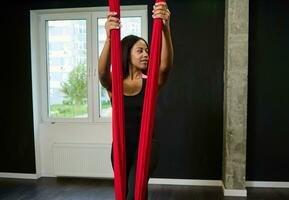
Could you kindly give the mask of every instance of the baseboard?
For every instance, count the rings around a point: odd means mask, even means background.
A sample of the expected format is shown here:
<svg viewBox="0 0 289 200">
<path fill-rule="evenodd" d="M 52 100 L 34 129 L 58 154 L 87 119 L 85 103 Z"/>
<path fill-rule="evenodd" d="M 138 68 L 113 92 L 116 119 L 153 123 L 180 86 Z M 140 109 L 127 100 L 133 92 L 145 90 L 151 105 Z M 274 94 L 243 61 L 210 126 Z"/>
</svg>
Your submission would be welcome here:
<svg viewBox="0 0 289 200">
<path fill-rule="evenodd" d="M 163 178 L 165 179 L 157 178 L 152 178 L 149 180 L 149 184 L 153 184 L 168 185 L 179 185 L 196 186 L 220 186 L 222 185 L 222 181 L 220 180 L 201 180 L 195 179 L 197 180 L 187 179 L 169 179 Z"/>
<path fill-rule="evenodd" d="M 273 188 L 289 188 L 289 182 L 280 182 L 276 181 L 272 182 L 268 181 L 246 181 L 246 186 L 249 187 L 256 187 Z"/>
<path fill-rule="evenodd" d="M 36 175 L 38 174 L 32 174 L 16 173 L 7 173 L 3 172 L 5 173 L 0 172 L 0 178 L 11 178 L 26 179 L 37 179 L 40 178 Z"/>
<path fill-rule="evenodd" d="M 55 178 L 58 177 L 56 175 L 48 173 L 42 173 L 41 177 Z"/>
<path fill-rule="evenodd" d="M 156 178 L 152 178 L 149 180 L 149 184 L 170 185 L 175 185 L 196 186 L 222 186 L 224 194 L 224 196 L 247 196 L 247 192 L 245 188 L 245 190 L 225 189 L 223 185 L 221 180 L 202 180 L 194 179 L 196 180 L 190 179 L 176 179 Z M 289 188 L 289 182 L 267 181 L 246 181 L 246 187 L 255 187 L 274 188 Z M 41 177 L 56 177 L 55 175 L 47 174 L 43 173 L 41 176 L 36 174 L 13 173 L 12 173 L 0 172 L 0 178 L 8 178 L 29 179 L 37 179 Z"/>
<path fill-rule="evenodd" d="M 239 197 L 247 197 L 247 190 L 245 189 L 226 189 L 222 183 L 223 192 L 224 196 Z"/>
</svg>

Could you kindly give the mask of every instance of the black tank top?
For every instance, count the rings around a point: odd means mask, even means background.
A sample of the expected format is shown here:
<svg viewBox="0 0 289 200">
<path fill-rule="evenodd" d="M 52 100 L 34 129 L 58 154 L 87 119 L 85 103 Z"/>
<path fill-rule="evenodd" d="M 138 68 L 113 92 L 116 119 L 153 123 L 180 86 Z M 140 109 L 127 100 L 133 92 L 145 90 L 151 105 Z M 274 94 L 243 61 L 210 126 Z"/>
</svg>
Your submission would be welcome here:
<svg viewBox="0 0 289 200">
<path fill-rule="evenodd" d="M 137 94 L 132 96 L 128 96 L 124 95 L 124 103 L 125 121 L 126 141 L 127 143 L 137 145 L 139 141 L 140 130 L 142 114 L 143 105 L 145 90 L 146 83 L 146 79 L 143 78 L 141 91 Z"/>
<path fill-rule="evenodd" d="M 137 94 L 132 96 L 128 96 L 124 95 L 124 104 L 125 120 L 125 124 L 126 144 L 129 145 L 138 146 L 139 140 L 141 122 L 143 105 L 145 90 L 146 83 L 146 79 L 144 77 L 142 80 L 142 86 L 141 91 Z M 111 102 L 111 106 L 112 104 L 112 98 L 110 98 Z"/>
</svg>

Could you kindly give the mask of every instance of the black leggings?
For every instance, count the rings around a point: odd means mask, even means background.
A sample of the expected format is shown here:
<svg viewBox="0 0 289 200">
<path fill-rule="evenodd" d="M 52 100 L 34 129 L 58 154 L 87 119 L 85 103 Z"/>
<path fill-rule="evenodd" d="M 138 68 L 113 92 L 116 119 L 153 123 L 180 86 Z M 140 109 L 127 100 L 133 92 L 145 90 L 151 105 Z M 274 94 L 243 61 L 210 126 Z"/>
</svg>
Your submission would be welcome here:
<svg viewBox="0 0 289 200">
<path fill-rule="evenodd" d="M 133 145 L 127 145 L 126 150 L 126 163 L 127 171 L 126 169 L 127 181 L 126 200 L 134 200 L 135 184 L 136 173 L 137 159 L 138 150 L 137 152 L 137 146 Z M 151 159 L 149 165 L 149 176 L 147 181 L 148 183 L 149 179 L 153 173 L 156 168 L 158 161 L 159 149 L 159 145 L 158 141 L 153 139 L 152 142 Z M 111 155 L 111 159 L 112 165 L 113 167 L 113 150 L 112 148 Z M 148 191 L 146 191 L 146 200 L 148 197 Z"/>
</svg>

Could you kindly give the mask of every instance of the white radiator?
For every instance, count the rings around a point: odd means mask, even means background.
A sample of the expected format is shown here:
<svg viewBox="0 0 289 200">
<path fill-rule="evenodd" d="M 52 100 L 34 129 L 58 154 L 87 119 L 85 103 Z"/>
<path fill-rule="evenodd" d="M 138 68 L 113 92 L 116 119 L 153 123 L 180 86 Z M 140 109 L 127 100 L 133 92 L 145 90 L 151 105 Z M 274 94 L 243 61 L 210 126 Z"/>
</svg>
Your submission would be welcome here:
<svg viewBox="0 0 289 200">
<path fill-rule="evenodd" d="M 89 177 L 98 177 L 113 178 L 113 172 L 111 164 L 111 145 L 101 144 L 87 144 L 73 143 L 75 144 L 69 143 L 56 143 L 52 145 L 53 154 L 54 172 L 56 176 L 66 176 Z"/>
</svg>

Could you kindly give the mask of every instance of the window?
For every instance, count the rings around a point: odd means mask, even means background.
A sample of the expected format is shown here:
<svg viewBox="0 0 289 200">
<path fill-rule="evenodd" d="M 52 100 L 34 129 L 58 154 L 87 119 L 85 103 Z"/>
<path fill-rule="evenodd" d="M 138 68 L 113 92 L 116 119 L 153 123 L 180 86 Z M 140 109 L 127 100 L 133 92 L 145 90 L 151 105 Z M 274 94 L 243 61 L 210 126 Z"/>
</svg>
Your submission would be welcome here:
<svg viewBox="0 0 289 200">
<path fill-rule="evenodd" d="M 44 121 L 63 122 L 77 122 L 81 121 L 88 122 L 111 122 L 111 109 L 110 100 L 105 89 L 101 85 L 98 79 L 97 69 L 99 56 L 102 50 L 106 37 L 104 26 L 106 19 L 106 15 L 108 8 L 101 8 L 44 10 L 36 12 L 39 18 L 38 24 L 40 32 L 39 37 L 40 44 L 39 49 L 34 52 L 39 53 L 40 60 L 41 86 L 41 96 L 42 114 Z M 133 34 L 147 39 L 147 6 L 123 6 L 121 15 L 122 19 L 121 38 Z"/>
<path fill-rule="evenodd" d="M 47 36 L 46 34 L 47 42 L 47 59 L 49 64 L 46 66 L 49 77 L 47 80 L 48 94 L 48 116 L 51 118 L 88 118 L 88 109 L 87 100 L 88 96 L 87 73 L 87 64 L 86 60 L 87 56 L 86 49 L 86 20 L 46 20 L 46 24 Z M 54 30 L 58 30 L 58 32 L 52 31 Z M 78 30 L 84 30 L 81 32 Z"/>
</svg>

